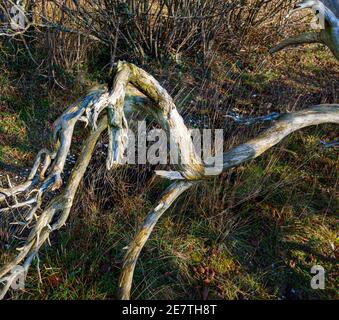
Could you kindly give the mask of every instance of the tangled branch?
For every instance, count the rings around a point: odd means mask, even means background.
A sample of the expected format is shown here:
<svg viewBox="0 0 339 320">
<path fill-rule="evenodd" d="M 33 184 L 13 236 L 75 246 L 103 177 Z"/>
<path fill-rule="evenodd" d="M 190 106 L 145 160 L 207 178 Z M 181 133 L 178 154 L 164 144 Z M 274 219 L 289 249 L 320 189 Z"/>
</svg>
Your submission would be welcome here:
<svg viewBox="0 0 339 320">
<path fill-rule="evenodd" d="M 108 129 L 109 145 L 106 166 L 108 170 L 120 166 L 122 157 L 127 147 L 128 120 L 132 117 L 136 110 L 154 117 L 166 133 L 172 144 L 176 146 L 181 160 L 175 167 L 175 171 L 156 171 L 157 174 L 174 181 L 160 199 L 158 204 L 147 216 L 142 227 L 128 248 L 119 282 L 119 298 L 129 300 L 135 266 L 140 253 L 158 220 L 179 196 L 197 182 L 220 173 L 213 172 L 208 160 L 203 162 L 197 154 L 190 134 L 171 97 L 155 78 L 136 66 L 126 62 L 119 62 L 115 67 L 112 85 L 105 89 L 96 89 L 69 107 L 57 120 L 54 125 L 52 150 L 43 149 L 39 152 L 26 182 L 14 187 L 9 182 L 9 188 L 0 190 L 0 203 L 4 205 L 0 210 L 0 214 L 15 209 L 20 212 L 16 221 L 19 231 L 27 234 L 25 241 L 19 249 L 19 253 L 15 258 L 0 269 L 0 281 L 3 285 L 0 297 L 4 296 L 16 278 L 15 269 L 21 263 L 26 274 L 33 260 L 38 258 L 39 248 L 49 240 L 50 233 L 61 228 L 67 220 L 71 210 L 77 190 L 91 159 L 96 143 L 103 132 Z M 223 154 L 223 170 L 238 166 L 244 162 L 259 156 L 264 152 L 278 143 L 285 137 L 295 131 L 308 126 L 324 123 L 339 123 L 339 105 L 318 105 L 305 110 L 280 116 L 272 127 L 257 137 Z M 75 125 L 79 122 L 84 122 L 90 128 L 76 163 L 63 189 L 62 173 L 65 168 L 66 158 L 70 151 Z M 50 192 L 60 190 L 56 196 Z"/>
</svg>

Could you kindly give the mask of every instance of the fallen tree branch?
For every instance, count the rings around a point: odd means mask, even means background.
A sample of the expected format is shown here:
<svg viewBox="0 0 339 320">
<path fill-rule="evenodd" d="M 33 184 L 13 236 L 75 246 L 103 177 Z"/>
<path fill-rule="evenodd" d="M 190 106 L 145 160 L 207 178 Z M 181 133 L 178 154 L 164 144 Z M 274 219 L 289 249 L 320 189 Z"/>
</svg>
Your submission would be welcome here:
<svg viewBox="0 0 339 320">
<path fill-rule="evenodd" d="M 149 238 L 154 227 L 163 214 L 173 203 L 179 196 L 191 187 L 195 183 L 188 181 L 182 181 L 178 182 L 174 182 L 162 195 L 157 206 L 147 215 L 141 228 L 138 232 L 133 241 L 129 245 L 124 261 L 121 274 L 119 278 L 119 290 L 118 295 L 119 299 L 126 300 L 130 299 L 130 294 L 133 278 L 134 270 L 139 256 L 142 249 Z"/>
<path fill-rule="evenodd" d="M 110 139 L 109 153 L 107 159 L 107 168 L 110 169 L 114 165 L 118 165 L 121 155 L 125 149 L 125 140 L 119 130 L 123 129 L 122 134 L 128 129 L 126 117 L 133 108 L 142 108 L 156 118 L 177 147 L 182 158 L 186 160 L 176 166 L 187 179 L 199 179 L 203 173 L 203 164 L 196 154 L 189 132 L 177 110 L 175 104 L 170 96 L 153 77 L 141 69 L 124 61 L 117 64 L 112 87 L 93 91 L 69 107 L 57 120 L 54 125 L 53 135 L 54 151 L 43 149 L 38 154 L 27 181 L 21 185 L 0 190 L 0 203 L 6 203 L 0 210 L 4 212 L 16 208 L 28 208 L 24 215 L 26 221 L 16 221 L 21 233 L 25 228 L 30 230 L 26 242 L 20 249 L 20 254 L 0 270 L 0 278 L 5 279 L 4 292 L 8 289 L 9 273 L 27 257 L 36 256 L 39 249 L 46 240 L 51 232 L 61 227 L 65 222 L 69 214 L 77 188 L 91 157 L 96 140 L 104 130 L 108 128 Z M 75 125 L 81 120 L 90 125 L 93 131 L 83 147 L 84 152 L 80 156 L 78 162 L 75 166 L 63 192 L 54 198 L 44 207 L 44 198 L 49 192 L 60 189 L 63 183 L 61 176 L 64 169 L 67 156 L 70 151 Z M 129 83 L 138 89 L 127 97 Z M 14 205 L 8 202 L 14 198 Z M 21 198 L 25 200 L 17 200 Z"/>
<path fill-rule="evenodd" d="M 126 130 L 128 130 L 128 121 L 137 110 L 145 116 L 150 114 L 165 131 L 171 142 L 177 148 L 181 161 L 175 165 L 176 171 L 158 171 L 157 173 L 171 180 L 177 180 L 164 193 L 155 209 L 150 212 L 140 230 L 128 248 L 119 282 L 119 298 L 129 299 L 134 270 L 140 253 L 158 220 L 179 196 L 195 183 L 219 174 L 209 164 L 209 159 L 203 162 L 197 154 L 190 133 L 169 94 L 156 79 L 135 65 L 120 61 L 115 67 L 112 85 L 94 90 L 68 108 L 57 120 L 54 125 L 53 136 L 54 147 L 52 151 L 44 149 L 39 152 L 26 182 L 18 186 L 13 186 L 9 183 L 9 189 L 0 189 L 0 203 L 4 204 L 3 212 L 20 207 L 20 212 L 28 208 L 24 214 L 19 216 L 16 222 L 20 231 L 25 229 L 29 230 L 25 243 L 19 249 L 19 253 L 15 258 L 0 269 L 0 283 L 4 284 L 0 296 L 4 296 L 14 280 L 13 273 L 18 264 L 23 263 L 24 270 L 28 270 L 33 259 L 38 257 L 39 248 L 49 239 L 50 233 L 61 228 L 65 223 L 70 213 L 76 192 L 91 158 L 98 138 L 107 129 L 109 134 L 109 147 L 106 164 L 107 169 L 121 165 L 120 160 L 126 148 Z M 295 131 L 308 126 L 324 123 L 339 123 L 339 105 L 318 105 L 305 110 L 283 115 L 277 118 L 272 127 L 253 139 L 223 154 L 222 171 L 239 165 L 258 156 L 281 141 L 285 137 Z M 64 188 L 59 195 L 52 195 L 51 201 L 46 201 L 46 195 L 55 190 L 61 189 L 63 183 L 61 175 L 65 167 L 66 158 L 70 151 L 75 125 L 79 122 L 84 122 L 91 128 L 78 159 Z M 24 221 L 20 220 L 23 215 Z"/>
<path fill-rule="evenodd" d="M 288 38 L 284 40 L 275 47 L 270 50 L 270 53 L 275 53 L 282 50 L 287 47 L 305 44 L 320 43 L 322 43 L 321 36 L 320 38 L 320 33 L 312 32 L 307 32 L 309 33 L 305 33 L 292 37 Z"/>
<path fill-rule="evenodd" d="M 278 143 L 287 136 L 296 131 L 306 127 L 323 123 L 332 123 L 339 124 L 339 105 L 318 105 L 305 110 L 280 116 L 273 126 L 255 138 L 247 142 L 228 151 L 223 154 L 223 171 L 238 166 L 245 162 L 257 157 Z M 141 228 L 134 239 L 129 246 L 124 260 L 123 267 L 119 282 L 119 298 L 125 300 L 130 298 L 130 291 L 136 262 L 140 252 L 148 239 L 155 225 L 161 216 L 169 207 L 178 196 L 190 188 L 193 184 L 184 180 L 182 176 L 183 181 L 179 182 L 174 182 L 164 194 L 160 201 L 158 206 L 147 216 Z M 173 176 L 177 177 L 178 173 L 170 172 L 167 175 L 161 174 L 169 178 Z M 210 173 L 207 177 L 211 177 Z"/>
<path fill-rule="evenodd" d="M 42 212 L 37 220 L 36 224 L 29 234 L 25 245 L 19 249 L 20 253 L 9 263 L 0 269 L 0 283 L 5 281 L 5 283 L 16 278 L 5 276 L 25 259 L 30 262 L 28 265 L 25 261 L 24 263 L 25 269 L 28 269 L 30 264 L 32 261 L 32 257 L 36 255 L 39 249 L 45 242 L 48 238 L 51 232 L 60 228 L 64 225 L 70 212 L 77 189 L 89 163 L 96 143 L 101 134 L 107 127 L 107 118 L 103 118 L 100 122 L 97 129 L 92 129 L 84 143 L 83 148 L 75 165 L 64 191 L 60 195 L 53 199 L 49 205 Z M 3 296 L 9 288 L 8 282 L 0 294 Z M 51 221 L 55 219 L 53 223 Z"/>
<path fill-rule="evenodd" d="M 319 18 L 324 20 L 324 24 L 319 32 L 304 33 L 290 38 L 286 39 L 276 46 L 270 50 L 270 53 L 275 53 L 283 49 L 291 46 L 298 45 L 314 43 L 320 43 L 326 45 L 331 51 L 335 57 L 339 60 L 339 17 L 335 15 L 339 13 L 339 6 L 338 1 L 333 1 L 329 3 L 327 0 L 325 4 L 323 2 L 316 0 L 317 1 L 309 0 L 305 0 L 300 3 L 296 5 L 294 9 L 290 11 L 289 16 L 294 12 L 307 8 L 312 8 L 314 12 L 318 12 Z"/>
</svg>

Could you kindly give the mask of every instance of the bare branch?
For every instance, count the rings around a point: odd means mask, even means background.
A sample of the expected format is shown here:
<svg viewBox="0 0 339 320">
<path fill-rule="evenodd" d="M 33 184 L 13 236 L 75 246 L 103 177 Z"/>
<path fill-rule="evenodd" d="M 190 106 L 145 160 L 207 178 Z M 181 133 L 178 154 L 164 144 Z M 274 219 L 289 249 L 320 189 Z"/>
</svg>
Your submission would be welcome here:
<svg viewBox="0 0 339 320">
<path fill-rule="evenodd" d="M 305 0 L 295 5 L 294 9 L 290 11 L 289 16 L 294 12 L 307 8 L 311 8 L 320 15 L 320 19 L 324 19 L 324 25 L 321 26 L 321 31 L 314 33 L 305 33 L 285 40 L 278 45 L 274 48 L 270 50 L 271 54 L 277 52 L 285 48 L 293 45 L 297 45 L 313 43 L 321 43 L 327 46 L 331 51 L 335 57 L 339 60 L 339 17 L 335 15 L 338 14 L 338 6 L 337 1 L 327 1 L 309 0 Z"/>
<path fill-rule="evenodd" d="M 332 123 L 339 124 L 339 105 L 318 105 L 305 110 L 280 116 L 273 126 L 261 134 L 256 138 L 250 140 L 246 143 L 234 148 L 223 154 L 223 170 L 238 166 L 245 162 L 255 158 L 259 156 L 272 147 L 277 144 L 288 135 L 300 129 L 310 126 L 325 123 Z M 192 181 L 185 181 L 183 177 L 179 173 L 174 171 L 168 172 L 158 171 L 157 173 L 169 179 L 183 179 L 181 182 L 174 182 L 164 194 L 158 205 L 146 218 L 143 225 L 128 248 L 119 282 L 119 298 L 124 299 L 129 299 L 135 265 L 142 249 L 149 237 L 155 225 L 164 212 L 167 210 L 177 197 L 192 186 Z M 210 173 L 204 178 L 211 177 Z"/>
<path fill-rule="evenodd" d="M 322 43 L 320 36 L 320 34 L 315 32 L 311 32 L 309 33 L 304 33 L 284 40 L 275 47 L 270 50 L 270 53 L 275 53 L 282 50 L 287 47 L 298 45 L 316 43 Z"/>
<path fill-rule="evenodd" d="M 117 165 L 126 147 L 124 134 L 128 128 L 127 119 L 137 110 L 153 116 L 166 132 L 172 143 L 176 146 L 183 161 L 176 166 L 177 171 L 158 171 L 157 173 L 171 180 L 177 180 L 164 193 L 155 209 L 149 213 L 142 227 L 128 249 L 119 283 L 119 296 L 124 299 L 129 299 L 135 265 L 140 253 L 160 217 L 182 193 L 189 189 L 194 183 L 221 173 L 212 171 L 207 158 L 205 164 L 197 155 L 190 133 L 169 94 L 156 79 L 135 65 L 120 61 L 116 66 L 112 86 L 106 89 L 97 89 L 90 92 L 84 97 L 69 107 L 55 122 L 53 134 L 54 149 L 51 151 L 44 149 L 39 152 L 26 182 L 19 186 L 12 186 L 9 181 L 9 189 L 0 189 L 0 199 L 6 206 L 0 210 L 4 211 L 29 207 L 24 217 L 15 221 L 19 228 L 29 228 L 29 234 L 18 255 L 0 270 L 0 281 L 3 285 L 2 297 L 9 288 L 13 277 L 11 273 L 18 264 L 22 263 L 27 270 L 33 258 L 38 256 L 39 249 L 49 238 L 50 233 L 62 227 L 69 216 L 76 192 L 91 158 L 97 141 L 104 130 L 109 130 L 110 146 L 106 164 L 107 168 Z M 320 105 L 304 110 L 279 116 L 271 127 L 255 138 L 223 154 L 223 171 L 239 165 L 244 162 L 257 157 L 295 131 L 308 126 L 329 123 L 339 124 L 339 105 Z M 67 182 L 60 194 L 55 196 L 47 204 L 44 196 L 51 191 L 62 187 L 61 175 L 64 169 L 67 156 L 70 150 L 75 124 L 79 121 L 84 121 L 90 126 L 90 131 L 82 146 L 82 150 Z M 122 135 L 118 134 L 118 129 L 123 129 Z M 15 203 L 8 203 L 12 197 Z"/>
</svg>

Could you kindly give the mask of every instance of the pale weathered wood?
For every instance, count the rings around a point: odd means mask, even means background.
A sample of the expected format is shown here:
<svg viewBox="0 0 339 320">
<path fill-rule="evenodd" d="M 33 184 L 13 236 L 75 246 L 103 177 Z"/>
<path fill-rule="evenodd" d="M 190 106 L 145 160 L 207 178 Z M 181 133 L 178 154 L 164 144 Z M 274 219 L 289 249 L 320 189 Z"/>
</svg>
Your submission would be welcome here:
<svg viewBox="0 0 339 320">
<path fill-rule="evenodd" d="M 309 109 L 283 115 L 276 121 L 272 127 L 265 131 L 257 137 L 247 142 L 228 151 L 223 154 L 223 170 L 238 166 L 245 162 L 257 157 L 278 143 L 284 138 L 293 132 L 308 126 L 317 125 L 324 123 L 332 123 L 339 124 L 339 105 L 318 105 Z M 174 182 L 164 194 L 160 201 L 158 206 L 147 216 L 141 228 L 134 239 L 129 246 L 125 258 L 121 275 L 119 281 L 119 298 L 124 299 L 129 299 L 133 275 L 138 256 L 149 237 L 155 225 L 163 213 L 167 210 L 177 197 L 190 188 L 194 184 L 181 177 L 183 183 Z M 169 172 L 167 178 L 174 176 L 178 179 L 179 172 Z"/>
<path fill-rule="evenodd" d="M 140 253 L 146 242 L 149 238 L 154 227 L 162 215 L 182 193 L 189 189 L 193 184 L 195 182 L 187 181 L 180 181 L 178 182 L 174 182 L 164 193 L 161 197 L 157 206 L 147 215 L 141 228 L 138 232 L 133 241 L 129 244 L 123 265 L 121 274 L 119 280 L 119 288 L 118 297 L 123 300 L 127 300 L 130 299 L 130 294 L 132 283 L 135 266 Z"/>
<path fill-rule="evenodd" d="M 312 8 L 320 12 L 324 15 L 325 25 L 323 30 L 322 28 L 319 32 L 305 33 L 286 39 L 279 44 L 275 47 L 270 50 L 271 53 L 274 53 L 291 46 L 298 45 L 314 43 L 320 43 L 326 45 L 331 51 L 335 57 L 339 60 L 339 18 L 338 14 L 339 10 L 339 5 L 337 0 L 320 1 L 316 0 L 304 0 L 296 5 L 289 15 L 294 12 L 303 9 Z"/>
<path fill-rule="evenodd" d="M 170 172 L 161 171 L 157 173 L 169 179 L 177 180 L 165 191 L 158 204 L 148 215 L 142 227 L 128 248 L 119 282 L 119 298 L 129 299 L 135 266 L 140 253 L 158 220 L 177 198 L 195 183 L 220 173 L 214 171 L 197 156 L 190 134 L 171 97 L 155 78 L 136 66 L 125 62 L 119 62 L 116 67 L 112 86 L 108 88 L 98 88 L 89 92 L 86 96 L 69 107 L 55 122 L 53 134 L 54 149 L 51 151 L 44 149 L 39 152 L 26 182 L 18 186 L 11 186 L 7 189 L 0 189 L 0 202 L 5 206 L 0 209 L 0 213 L 15 208 L 27 208 L 24 221 L 18 221 L 23 228 L 29 228 L 30 232 L 18 255 L 0 269 L 0 281 L 4 284 L 0 297 L 5 294 L 14 278 L 11 272 L 15 266 L 22 263 L 26 272 L 33 259 L 38 257 L 39 248 L 48 240 L 50 233 L 62 227 L 69 216 L 76 192 L 91 158 L 98 139 L 105 130 L 109 131 L 110 143 L 106 165 L 108 169 L 121 165 L 119 160 L 126 148 L 126 131 L 128 127 L 127 119 L 133 116 L 136 111 L 146 115 L 152 115 L 162 127 L 178 150 L 182 161 L 175 166 L 176 171 Z M 229 169 L 258 156 L 281 141 L 285 137 L 295 131 L 308 126 L 324 123 L 339 123 L 339 105 L 319 105 L 308 109 L 280 116 L 270 128 L 255 138 L 223 154 L 223 170 Z M 61 175 L 65 166 L 66 158 L 70 151 L 75 125 L 83 120 L 90 128 L 87 139 L 83 143 L 82 150 L 64 188 L 58 196 L 54 196 L 48 203 L 45 198 L 46 193 L 62 187 Z M 14 204 L 8 205 L 10 199 L 14 199 Z"/>
</svg>

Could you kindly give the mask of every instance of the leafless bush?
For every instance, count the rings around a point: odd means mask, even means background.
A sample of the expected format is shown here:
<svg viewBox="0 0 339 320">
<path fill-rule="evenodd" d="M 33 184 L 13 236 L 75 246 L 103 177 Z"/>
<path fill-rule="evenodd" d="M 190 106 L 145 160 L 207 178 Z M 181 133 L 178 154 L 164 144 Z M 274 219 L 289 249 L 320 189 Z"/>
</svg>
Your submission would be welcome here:
<svg viewBox="0 0 339 320">
<path fill-rule="evenodd" d="M 77 29 L 93 36 L 110 47 L 113 61 L 117 54 L 131 54 L 143 60 L 148 56 L 159 60 L 165 57 L 172 56 L 177 60 L 183 50 L 190 50 L 197 47 L 202 48 L 205 55 L 210 50 L 216 35 L 224 25 L 225 16 L 236 6 L 237 2 L 214 0 L 209 1 L 167 0 L 111 0 L 75 1 L 62 2 L 55 0 L 54 2 L 66 16 L 71 17 Z"/>
<path fill-rule="evenodd" d="M 54 5 L 58 7 L 60 11 L 69 17 L 76 28 L 110 46 L 112 62 L 118 55 L 130 54 L 145 61 L 146 56 L 160 60 L 171 57 L 178 61 L 182 52 L 202 52 L 204 64 L 208 61 L 216 43 L 226 41 L 228 34 L 243 36 L 252 28 L 273 19 L 281 20 L 294 0 L 211 0 L 207 1 L 203 0 L 93 0 L 89 1 L 73 0 L 62 1 L 58 0 L 53 0 Z"/>
<path fill-rule="evenodd" d="M 148 58 L 155 59 L 162 62 L 168 59 L 172 59 L 179 63 L 182 53 L 191 54 L 200 53 L 203 66 L 207 68 L 214 51 L 220 46 L 227 46 L 229 37 L 237 37 L 240 41 L 245 39 L 249 31 L 262 24 L 275 19 L 277 25 L 284 16 L 294 0 L 208 0 L 59 0 L 43 0 L 39 1 L 27 0 L 23 2 L 28 19 L 31 32 L 28 41 L 32 42 L 32 37 L 36 37 L 42 49 L 47 51 L 47 60 L 42 63 L 48 70 L 49 77 L 55 80 L 55 69 L 57 65 L 68 71 L 86 61 L 89 46 L 99 43 L 109 49 L 110 61 L 106 62 L 111 65 L 119 58 L 127 58 L 131 60 L 143 62 Z M 12 1 L 7 0 L 2 7 L 7 8 L 7 13 Z M 3 18 L 9 20 L 9 16 L 5 14 Z"/>
</svg>

